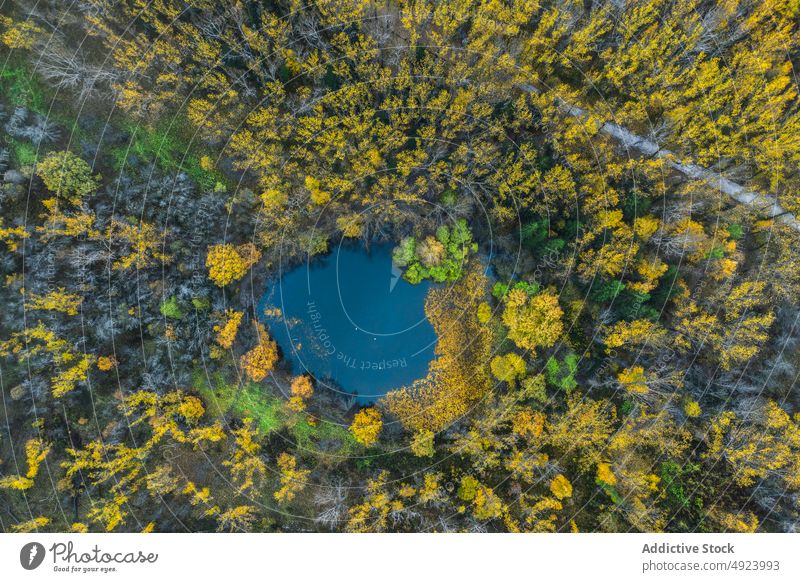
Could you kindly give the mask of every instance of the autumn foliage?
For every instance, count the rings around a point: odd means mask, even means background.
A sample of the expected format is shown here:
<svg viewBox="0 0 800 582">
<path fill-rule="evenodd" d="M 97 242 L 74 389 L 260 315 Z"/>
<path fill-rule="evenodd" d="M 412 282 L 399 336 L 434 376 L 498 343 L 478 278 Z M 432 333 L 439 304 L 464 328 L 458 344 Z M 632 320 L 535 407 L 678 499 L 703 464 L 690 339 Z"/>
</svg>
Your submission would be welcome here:
<svg viewBox="0 0 800 582">
<path fill-rule="evenodd" d="M 380 412 L 374 408 L 367 408 L 360 411 L 356 414 L 350 427 L 350 431 L 359 443 L 365 446 L 371 446 L 377 442 L 380 433 L 383 426 L 383 422 Z"/>
<path fill-rule="evenodd" d="M 595 532 L 795 531 L 800 520 L 800 393 L 797 388 L 800 305 L 800 90 L 797 77 L 800 25 L 797 0 L 636 0 L 593 2 L 542 0 L 395 2 L 343 0 L 219 2 L 175 0 L 7 1 L 0 16 L 0 379 L 4 431 L 0 437 L 0 529 L 12 532 L 326 531 Z M 423 320 L 435 331 L 424 372 L 371 400 L 360 382 L 338 384 L 336 366 L 357 365 L 361 353 L 344 353 L 322 374 L 287 355 L 332 332 L 328 321 L 285 318 L 279 308 L 265 311 L 261 298 L 280 297 L 280 278 L 298 265 L 311 265 L 341 244 L 370 253 L 374 245 L 390 245 L 393 263 L 385 268 L 397 312 L 402 314 L 402 291 L 427 289 Z M 359 273 L 342 273 L 359 291 L 370 288 Z"/>
<path fill-rule="evenodd" d="M 251 242 L 237 247 L 230 244 L 224 244 L 214 245 L 209 248 L 206 261 L 210 279 L 219 287 L 223 287 L 242 278 L 252 266 L 260 260 L 261 254 Z"/>
<path fill-rule="evenodd" d="M 274 366 L 278 358 L 278 347 L 274 340 L 270 338 L 266 329 L 260 322 L 254 322 L 257 339 L 257 345 L 241 357 L 240 364 L 247 377 L 253 381 L 259 382 L 265 378 Z"/>
</svg>

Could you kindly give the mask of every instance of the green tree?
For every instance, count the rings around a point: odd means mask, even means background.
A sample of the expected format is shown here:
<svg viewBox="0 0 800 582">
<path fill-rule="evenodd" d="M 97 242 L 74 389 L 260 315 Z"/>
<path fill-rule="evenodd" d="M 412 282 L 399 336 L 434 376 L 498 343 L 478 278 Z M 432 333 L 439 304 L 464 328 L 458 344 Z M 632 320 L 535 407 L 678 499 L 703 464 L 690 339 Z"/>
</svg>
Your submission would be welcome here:
<svg viewBox="0 0 800 582">
<path fill-rule="evenodd" d="M 84 197 L 95 192 L 98 186 L 100 178 L 92 174 L 91 167 L 81 158 L 69 151 L 62 151 L 48 153 L 44 159 L 37 164 L 36 172 L 50 191 L 58 197 L 78 205 Z"/>
</svg>

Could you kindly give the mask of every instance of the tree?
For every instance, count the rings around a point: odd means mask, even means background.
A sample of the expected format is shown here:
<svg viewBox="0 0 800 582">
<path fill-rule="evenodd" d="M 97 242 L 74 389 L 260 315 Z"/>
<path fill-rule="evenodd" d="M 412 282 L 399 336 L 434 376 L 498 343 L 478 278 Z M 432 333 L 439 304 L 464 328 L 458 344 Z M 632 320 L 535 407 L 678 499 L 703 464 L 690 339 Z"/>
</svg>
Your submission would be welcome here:
<svg viewBox="0 0 800 582">
<path fill-rule="evenodd" d="M 353 505 L 348 512 L 348 520 L 346 526 L 347 531 L 357 533 L 375 533 L 386 531 L 389 524 L 389 516 L 393 515 L 398 517 L 404 508 L 403 500 L 397 498 L 388 487 L 388 475 L 387 471 L 381 471 L 376 477 L 368 481 L 365 488 L 366 492 L 362 503 Z"/>
<path fill-rule="evenodd" d="M 51 523 L 51 519 L 45 516 L 41 516 L 27 521 L 18 523 L 11 526 L 11 531 L 19 533 L 27 533 L 37 531 Z"/>
<path fill-rule="evenodd" d="M 417 244 L 417 248 L 416 253 L 421 263 L 428 269 L 438 266 L 441 262 L 445 253 L 445 249 L 443 244 L 430 235 Z"/>
<path fill-rule="evenodd" d="M 481 399 L 492 387 L 490 372 L 484 363 L 491 360 L 493 331 L 487 326 L 481 325 L 475 317 L 465 317 L 464 313 L 473 313 L 487 293 L 487 279 L 480 264 L 476 261 L 470 263 L 463 277 L 449 289 L 431 289 L 426 300 L 425 311 L 438 336 L 436 348 L 437 359 L 432 362 L 427 376 L 410 386 L 388 393 L 385 400 L 388 410 L 397 416 L 405 428 L 412 431 L 427 430 L 438 432 L 467 413 L 473 404 Z"/>
<path fill-rule="evenodd" d="M 249 532 L 256 518 L 256 507 L 244 505 L 231 508 L 223 512 L 218 512 L 216 516 L 218 527 L 217 531 L 234 532 Z"/>
<path fill-rule="evenodd" d="M 117 243 L 120 247 L 118 257 L 112 264 L 113 270 L 125 270 L 133 267 L 140 270 L 158 263 L 164 264 L 170 260 L 170 256 L 162 251 L 166 230 L 159 236 L 154 225 L 144 222 L 133 224 L 112 219 L 111 224 L 105 234 L 105 239 L 112 244 Z"/>
<path fill-rule="evenodd" d="M 664 345 L 667 338 L 666 331 L 659 325 L 650 321 L 642 319 L 638 319 L 630 322 L 626 321 L 620 321 L 610 327 L 605 339 L 606 351 L 609 353 L 617 348 L 624 347 L 631 350 L 645 346 L 651 349 L 656 349 Z"/>
<path fill-rule="evenodd" d="M 465 220 L 459 218 L 451 228 L 443 224 L 436 231 L 436 237 L 429 235 L 420 240 L 413 237 L 405 237 L 393 251 L 393 261 L 399 267 L 407 268 L 403 277 L 414 285 L 429 278 L 436 282 L 456 281 L 461 278 L 470 253 L 477 251 L 477 246 L 472 239 L 472 235 Z"/>
<path fill-rule="evenodd" d="M 209 270 L 209 276 L 214 283 L 218 286 L 223 287 L 234 281 L 241 279 L 247 273 L 247 267 L 244 261 L 233 245 L 227 244 L 221 244 L 210 247 L 208 253 L 206 261 L 206 266 Z"/>
<path fill-rule="evenodd" d="M 733 479 L 742 486 L 752 486 L 757 480 L 776 479 L 783 488 L 800 491 L 800 418 L 793 418 L 773 401 L 769 401 L 754 412 L 751 422 L 745 423 L 731 411 L 726 411 L 718 415 L 711 424 L 708 449 L 704 456 L 715 459 L 720 458 L 725 460 L 734 471 Z"/>
<path fill-rule="evenodd" d="M 415 433 L 412 437 L 410 445 L 410 449 L 413 454 L 418 457 L 431 457 L 435 454 L 434 443 L 434 432 L 427 430 L 423 430 Z"/>
<path fill-rule="evenodd" d="M 287 503 L 292 501 L 297 494 L 305 488 L 310 471 L 297 468 L 297 461 L 295 457 L 284 452 L 278 458 L 277 462 L 280 473 L 280 478 L 281 488 L 274 493 L 274 498 L 280 503 Z"/>
<path fill-rule="evenodd" d="M 312 397 L 314 391 L 313 386 L 310 378 L 306 375 L 302 375 L 294 378 L 291 384 L 290 389 L 291 396 L 288 403 L 288 407 L 295 412 L 302 412 L 306 407 L 306 401 Z"/>
<path fill-rule="evenodd" d="M 697 0 L 408 2 L 318 0 L 308 3 L 114 0 L 12 3 L 0 11 L 0 49 L 7 62 L 0 75 L 0 380 L 9 458 L 0 464 L 0 524 L 12 531 L 296 530 L 310 525 L 352 531 L 736 531 L 797 529 L 800 487 L 795 348 L 800 278 L 800 101 L 795 77 L 800 46 L 798 0 Z M 282 265 L 300 264 L 342 240 L 395 241 L 394 260 L 408 282 L 431 281 L 424 311 L 438 338 L 427 374 L 356 415 L 350 431 L 328 391 L 316 395 L 312 376 L 288 376 L 265 326 L 241 324 L 258 305 L 240 286 L 261 261 L 253 283 Z M 73 107 L 104 85 L 114 103 L 94 102 L 91 113 L 115 112 L 104 125 Z M 356 454 L 365 445 L 394 451 L 398 459 Z M 44 464 L 58 481 L 56 496 L 44 494 Z M 334 422 L 322 422 L 307 412 L 316 398 Z M 44 41 L 44 31 L 62 22 L 69 32 Z M 390 415 L 406 432 L 382 430 Z M 40 211 L 29 211 L 30 193 L 42 200 Z"/>
<path fill-rule="evenodd" d="M 240 364 L 247 377 L 253 381 L 258 382 L 263 380 L 273 368 L 278 358 L 278 348 L 276 342 L 270 338 L 266 329 L 260 322 L 254 321 L 258 343 L 255 347 L 242 356 L 240 360 Z"/>
<path fill-rule="evenodd" d="M 0 28 L 2 32 L 0 35 L 0 41 L 10 49 L 28 49 L 32 48 L 38 37 L 45 31 L 29 19 L 22 21 L 16 21 L 9 17 L 4 15 L 0 15 Z"/>
<path fill-rule="evenodd" d="M 210 246 L 207 256 L 206 266 L 209 270 L 209 277 L 218 287 L 223 287 L 242 278 L 252 266 L 260 260 L 261 254 L 251 242 L 237 247 L 228 243 Z"/>
<path fill-rule="evenodd" d="M 477 315 L 478 320 L 481 324 L 485 324 L 489 322 L 492 316 L 492 308 L 487 302 L 483 302 L 478 305 L 476 316 Z"/>
<path fill-rule="evenodd" d="M 558 474 L 553 479 L 550 484 L 550 490 L 555 497 L 561 500 L 572 496 L 572 492 L 573 490 L 572 485 L 564 475 Z"/>
<path fill-rule="evenodd" d="M 512 289 L 506 296 L 502 319 L 509 331 L 508 336 L 519 347 L 530 351 L 533 356 L 537 347 L 551 347 L 557 342 L 563 330 L 563 324 L 561 320 L 563 313 L 559 305 L 557 296 L 546 292 L 539 293 L 531 297 L 522 289 Z"/>
<path fill-rule="evenodd" d="M 596 471 L 596 481 L 603 484 L 610 486 L 616 485 L 617 481 L 616 477 L 613 472 L 609 463 L 598 463 Z"/>
<path fill-rule="evenodd" d="M 520 501 L 520 512 L 522 516 L 521 526 L 524 531 L 532 533 L 552 532 L 557 531 L 557 526 L 558 512 L 562 510 L 563 506 L 559 500 L 555 498 L 547 496 L 533 496 L 525 494 Z"/>
<path fill-rule="evenodd" d="M 114 356 L 100 356 L 97 360 L 97 365 L 98 369 L 104 372 L 107 372 L 117 367 L 118 363 Z"/>
<path fill-rule="evenodd" d="M 65 340 L 39 322 L 36 326 L 27 328 L 20 332 L 15 332 L 10 339 L 0 343 L 0 356 L 14 356 L 19 362 L 25 362 L 31 360 L 38 361 L 40 355 L 46 355 L 52 364 L 44 368 L 56 372 L 51 378 L 51 388 L 53 397 L 59 398 L 74 390 L 78 384 L 87 380 L 89 370 L 96 360 L 93 355 L 77 351 Z"/>
<path fill-rule="evenodd" d="M 501 499 L 495 493 L 493 489 L 485 486 L 480 486 L 476 491 L 473 500 L 473 514 L 477 519 L 482 521 L 494 519 L 501 517 L 507 510 Z"/>
<path fill-rule="evenodd" d="M 235 447 L 233 457 L 222 464 L 229 466 L 233 482 L 237 485 L 237 491 L 241 494 L 246 494 L 256 487 L 265 476 L 267 472 L 266 465 L 259 455 L 261 447 L 257 440 L 258 433 L 253 427 L 253 420 L 246 417 L 243 421 L 243 426 L 233 431 L 235 439 Z"/>
<path fill-rule="evenodd" d="M 3 217 L 0 217 L 0 241 L 4 242 L 7 248 L 11 252 L 16 251 L 20 240 L 24 240 L 30 236 L 26 229 L 20 226 L 14 227 L 4 227 Z"/>
<path fill-rule="evenodd" d="M 83 299 L 80 295 L 69 293 L 63 288 L 59 288 L 44 295 L 40 295 L 31 293 L 28 297 L 29 301 L 25 304 L 27 308 L 33 310 L 39 310 L 56 311 L 72 316 L 77 315 Z"/>
<path fill-rule="evenodd" d="M 145 491 L 151 496 L 160 497 L 177 491 L 178 483 L 170 467 L 159 463 L 161 445 L 180 448 L 183 444 L 193 448 L 205 443 L 220 442 L 225 436 L 219 423 L 206 427 L 196 426 L 204 413 L 203 405 L 196 397 L 177 391 L 161 394 L 148 390 L 138 390 L 125 397 L 118 408 L 126 420 L 127 430 L 140 432 L 132 447 L 124 442 L 109 443 L 101 437 L 87 442 L 80 448 L 67 447 L 68 460 L 60 463 L 65 472 L 64 479 L 59 483 L 60 487 L 76 495 L 89 486 L 106 489 L 106 494 L 97 497 L 96 503 L 88 506 L 87 520 L 103 525 L 105 531 L 112 531 L 126 523 L 130 499 L 140 491 Z M 151 474 L 142 470 L 143 464 L 152 461 L 155 465 Z"/>
<path fill-rule="evenodd" d="M 507 383 L 513 386 L 517 379 L 524 376 L 527 368 L 524 359 L 520 356 L 512 352 L 504 355 L 495 356 L 492 360 L 490 365 L 493 375 L 499 380 Z"/>
<path fill-rule="evenodd" d="M 305 187 L 309 192 L 312 202 L 317 205 L 324 205 L 331 200 L 331 193 L 321 189 L 321 185 L 319 180 L 311 176 L 305 176 Z"/>
<path fill-rule="evenodd" d="M 618 381 L 623 388 L 630 393 L 635 395 L 646 394 L 649 390 L 643 367 L 639 366 L 634 366 L 625 369 L 620 372 L 617 377 Z"/>
<path fill-rule="evenodd" d="M 359 443 L 368 447 L 376 443 L 383 426 L 383 423 L 380 412 L 374 408 L 365 408 L 356 414 L 350 427 L 350 431 Z"/>
<path fill-rule="evenodd" d="M 575 458 L 581 467 L 589 466 L 599 461 L 608 439 L 612 432 L 613 422 L 616 416 L 614 408 L 605 400 L 591 400 L 574 393 L 567 400 L 567 409 L 564 413 L 548 419 L 546 427 L 545 440 L 559 452 L 563 458 Z"/>
<path fill-rule="evenodd" d="M 177 297 L 171 296 L 161 304 L 159 309 L 161 314 L 166 318 L 178 320 L 182 319 L 185 315 L 178 303 Z"/>
<path fill-rule="evenodd" d="M 681 334 L 677 339 L 677 345 L 685 349 L 694 346 L 698 348 L 708 346 L 711 350 L 711 357 L 719 362 L 725 370 L 730 370 L 749 361 L 760 352 L 761 348 L 769 338 L 769 331 L 775 320 L 775 315 L 769 307 L 769 301 L 765 294 L 765 283 L 761 281 L 746 281 L 735 286 L 719 300 L 719 304 L 713 306 L 715 312 L 721 311 L 721 317 L 688 298 L 682 301 L 676 314 L 679 318 L 678 329 Z"/>
<path fill-rule="evenodd" d="M 213 330 L 217 333 L 216 342 L 224 349 L 230 349 L 232 346 L 238 332 L 244 313 L 240 311 L 236 311 L 232 309 L 228 309 L 221 317 L 222 320 L 220 324 L 214 326 Z"/>
<path fill-rule="evenodd" d="M 78 156 L 69 151 L 61 151 L 48 153 L 36 166 L 36 173 L 42 180 L 47 188 L 58 197 L 77 205 L 86 196 L 95 192 L 99 183 L 99 177 L 92 175 L 91 167 Z"/>
<path fill-rule="evenodd" d="M 758 518 L 753 512 L 739 510 L 730 512 L 717 506 L 707 513 L 707 519 L 714 523 L 713 531 L 736 533 L 753 533 L 758 530 L 759 522 Z"/>
<path fill-rule="evenodd" d="M 47 444 L 40 438 L 34 438 L 28 440 L 25 445 L 25 453 L 28 469 L 25 475 L 19 475 L 7 476 L 0 478 L 0 489 L 12 489 L 22 491 L 32 488 L 40 466 L 51 450 L 51 445 Z"/>
<path fill-rule="evenodd" d="M 292 396 L 294 396 L 307 400 L 313 396 L 314 388 L 311 379 L 308 375 L 301 375 L 293 378 L 290 389 Z"/>
</svg>

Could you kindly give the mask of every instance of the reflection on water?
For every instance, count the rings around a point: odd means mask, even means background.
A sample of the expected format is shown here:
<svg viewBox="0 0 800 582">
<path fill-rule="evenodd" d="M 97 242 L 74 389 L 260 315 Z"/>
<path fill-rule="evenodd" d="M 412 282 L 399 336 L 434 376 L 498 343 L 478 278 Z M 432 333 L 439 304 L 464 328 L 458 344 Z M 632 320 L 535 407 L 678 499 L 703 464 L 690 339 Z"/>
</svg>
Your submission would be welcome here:
<svg viewBox="0 0 800 582">
<path fill-rule="evenodd" d="M 321 383 L 331 380 L 341 389 L 358 395 L 361 402 L 368 402 L 426 375 L 437 336 L 424 314 L 425 298 L 430 285 L 427 281 L 414 286 L 403 280 L 391 260 L 391 245 L 373 245 L 368 252 L 364 247 L 340 247 L 329 255 L 292 269 L 270 283 L 259 305 L 259 312 L 293 368 L 293 374 L 309 373 Z"/>
</svg>

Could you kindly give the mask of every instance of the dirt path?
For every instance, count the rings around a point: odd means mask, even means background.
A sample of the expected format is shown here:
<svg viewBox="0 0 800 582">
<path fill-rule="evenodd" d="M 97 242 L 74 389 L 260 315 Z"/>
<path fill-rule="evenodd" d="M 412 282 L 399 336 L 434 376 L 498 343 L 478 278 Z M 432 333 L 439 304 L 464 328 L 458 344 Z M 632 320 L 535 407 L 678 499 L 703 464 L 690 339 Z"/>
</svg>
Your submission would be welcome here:
<svg viewBox="0 0 800 582">
<path fill-rule="evenodd" d="M 686 164 L 675 161 L 678 156 L 668 149 L 663 149 L 656 143 L 638 135 L 617 124 L 607 122 L 599 130 L 616 139 L 627 149 L 636 151 L 646 156 L 667 160 L 669 166 L 691 179 L 700 180 L 729 196 L 739 203 L 751 206 L 766 217 L 771 218 L 800 232 L 800 221 L 780 205 L 775 197 L 752 191 L 743 186 L 724 177 L 719 173 L 695 164 Z M 586 117 L 586 110 L 562 101 L 559 106 L 562 112 L 573 117 Z M 536 91 L 532 86 L 526 86 L 526 90 Z"/>
</svg>

